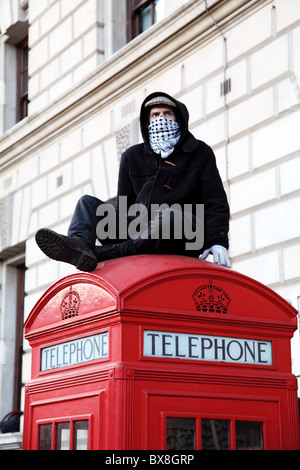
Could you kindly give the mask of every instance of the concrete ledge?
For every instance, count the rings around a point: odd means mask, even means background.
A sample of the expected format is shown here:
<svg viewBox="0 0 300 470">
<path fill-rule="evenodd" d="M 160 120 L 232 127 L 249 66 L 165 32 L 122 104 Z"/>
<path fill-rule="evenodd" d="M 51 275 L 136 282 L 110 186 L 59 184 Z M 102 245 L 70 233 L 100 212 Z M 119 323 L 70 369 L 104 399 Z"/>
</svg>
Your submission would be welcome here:
<svg viewBox="0 0 300 470">
<path fill-rule="evenodd" d="M 14 432 L 16 433 L 8 433 L 0 434 L 0 451 L 3 450 L 22 450 L 23 433 L 19 432 Z"/>
</svg>

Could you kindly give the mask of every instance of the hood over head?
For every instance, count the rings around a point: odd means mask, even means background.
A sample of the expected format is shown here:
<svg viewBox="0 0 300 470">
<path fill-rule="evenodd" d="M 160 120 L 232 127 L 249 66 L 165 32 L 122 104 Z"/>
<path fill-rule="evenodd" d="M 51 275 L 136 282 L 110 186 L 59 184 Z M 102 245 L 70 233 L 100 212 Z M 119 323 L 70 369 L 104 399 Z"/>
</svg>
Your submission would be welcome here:
<svg viewBox="0 0 300 470">
<path fill-rule="evenodd" d="M 185 139 L 188 133 L 188 126 L 189 114 L 187 109 L 185 105 L 179 101 L 175 99 L 166 93 L 162 92 L 154 92 L 147 96 L 143 102 L 141 106 L 140 117 L 140 124 L 142 136 L 144 141 L 147 146 L 149 146 L 149 140 L 148 129 L 150 109 L 156 106 L 169 106 L 173 108 L 175 113 L 176 119 L 180 126 L 181 134 L 181 138 L 179 142 L 180 143 Z"/>
</svg>

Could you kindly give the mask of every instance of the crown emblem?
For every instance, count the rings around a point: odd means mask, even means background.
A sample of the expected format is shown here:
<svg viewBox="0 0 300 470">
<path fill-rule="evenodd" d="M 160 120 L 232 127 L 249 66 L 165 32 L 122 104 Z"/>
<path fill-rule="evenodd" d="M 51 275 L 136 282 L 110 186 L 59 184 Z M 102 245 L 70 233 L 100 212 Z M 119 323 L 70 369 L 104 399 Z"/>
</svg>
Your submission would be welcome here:
<svg viewBox="0 0 300 470">
<path fill-rule="evenodd" d="M 78 316 L 80 302 L 80 298 L 79 294 L 70 287 L 70 289 L 68 293 L 64 295 L 64 296 L 61 303 L 60 308 L 63 320 L 66 319 L 76 316 Z"/>
<path fill-rule="evenodd" d="M 197 311 L 208 313 L 222 313 L 226 315 L 230 301 L 231 300 L 228 294 L 221 288 L 213 285 L 213 281 L 211 279 L 208 285 L 204 285 L 197 288 L 194 292 L 192 296 L 196 306 Z"/>
</svg>

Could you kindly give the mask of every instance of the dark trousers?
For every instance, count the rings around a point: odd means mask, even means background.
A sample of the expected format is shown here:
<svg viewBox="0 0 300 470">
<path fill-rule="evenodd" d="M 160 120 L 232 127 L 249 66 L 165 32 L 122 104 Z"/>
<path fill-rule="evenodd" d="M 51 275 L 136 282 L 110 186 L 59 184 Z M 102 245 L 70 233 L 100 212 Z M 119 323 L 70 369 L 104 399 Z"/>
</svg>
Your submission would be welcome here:
<svg viewBox="0 0 300 470">
<path fill-rule="evenodd" d="M 116 219 L 114 222 L 117 229 L 115 236 L 101 237 L 97 231 L 97 226 L 104 216 L 97 216 L 97 210 L 100 205 L 107 204 L 95 197 L 86 195 L 79 199 L 74 212 L 68 231 L 68 236 L 77 236 L 85 240 L 89 245 L 94 246 L 97 238 L 102 245 L 111 244 L 119 244 L 126 247 L 127 254 L 151 254 L 155 253 L 166 254 L 176 254 L 194 257 L 199 257 L 199 250 L 186 250 L 186 240 L 183 238 L 179 239 L 174 237 L 175 230 L 171 227 L 170 232 L 170 236 L 166 239 L 162 237 L 152 237 L 154 230 L 161 230 L 162 220 L 162 214 L 159 214 L 155 223 L 149 222 L 147 229 L 148 237 L 138 237 L 134 239 L 129 237 L 126 239 L 119 237 L 119 215 L 115 210 L 113 215 Z M 128 226 L 133 219 L 125 216 L 125 223 L 122 216 L 122 223 Z"/>
</svg>

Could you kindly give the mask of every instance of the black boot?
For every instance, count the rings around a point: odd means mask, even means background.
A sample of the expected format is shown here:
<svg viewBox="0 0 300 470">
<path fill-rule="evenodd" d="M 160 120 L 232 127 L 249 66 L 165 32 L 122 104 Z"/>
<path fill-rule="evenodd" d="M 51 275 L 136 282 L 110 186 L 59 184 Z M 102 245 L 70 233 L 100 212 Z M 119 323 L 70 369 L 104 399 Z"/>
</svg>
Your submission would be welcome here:
<svg viewBox="0 0 300 470">
<path fill-rule="evenodd" d="M 113 259 L 126 256 L 134 255 L 138 253 L 143 253 L 141 246 L 140 240 L 135 240 L 131 239 L 120 243 L 112 244 L 108 244 L 101 246 L 95 246 L 95 254 L 98 262 L 107 261 L 105 260 Z"/>
<path fill-rule="evenodd" d="M 39 247 L 46 255 L 52 259 L 68 263 L 74 265 L 78 270 L 89 272 L 95 270 L 97 266 L 97 259 L 91 246 L 82 239 L 74 237 L 65 236 L 57 233 L 49 229 L 43 228 L 38 230 L 35 236 L 36 242 Z"/>
</svg>

